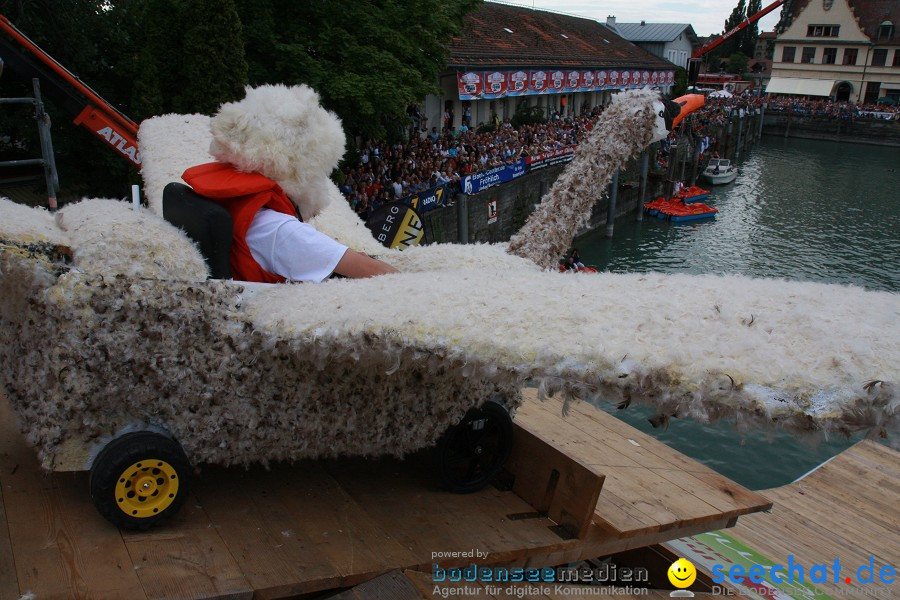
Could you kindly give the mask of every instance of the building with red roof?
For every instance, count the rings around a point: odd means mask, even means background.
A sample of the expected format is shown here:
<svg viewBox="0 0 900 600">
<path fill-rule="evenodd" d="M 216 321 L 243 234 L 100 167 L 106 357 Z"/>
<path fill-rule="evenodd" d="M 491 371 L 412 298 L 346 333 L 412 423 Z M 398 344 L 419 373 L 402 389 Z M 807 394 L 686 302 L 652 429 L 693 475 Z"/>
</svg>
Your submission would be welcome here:
<svg viewBox="0 0 900 600">
<path fill-rule="evenodd" d="M 649 85 L 668 91 L 674 84 L 674 65 L 627 41 L 596 20 L 552 12 L 490 2 L 485 2 L 465 18 L 462 35 L 451 41 L 448 65 L 440 80 L 441 97 L 432 96 L 425 100 L 429 126 L 442 123 L 444 112 L 452 114 L 451 126 L 459 126 L 467 109 L 470 116 L 470 125 L 511 117 L 520 106 L 540 106 L 549 116 L 556 112 L 563 116 L 577 114 L 584 108 L 608 103 L 611 94 L 618 90 Z"/>
</svg>

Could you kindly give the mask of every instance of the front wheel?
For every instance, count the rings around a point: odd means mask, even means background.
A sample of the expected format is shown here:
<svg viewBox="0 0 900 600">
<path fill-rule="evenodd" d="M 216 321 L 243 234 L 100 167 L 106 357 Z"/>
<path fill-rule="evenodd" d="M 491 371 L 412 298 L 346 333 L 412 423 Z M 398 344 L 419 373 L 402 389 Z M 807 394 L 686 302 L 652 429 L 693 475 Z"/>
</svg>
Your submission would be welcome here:
<svg viewBox="0 0 900 600">
<path fill-rule="evenodd" d="M 169 437 L 154 432 L 138 432 L 125 435 L 112 441 L 104 447 L 93 464 L 90 475 L 90 488 L 92 500 L 100 514 L 120 528 L 144 530 L 156 525 L 174 515 L 184 503 L 189 492 L 190 474 L 190 464 L 180 445 Z"/>
<path fill-rule="evenodd" d="M 510 454 L 513 441 L 513 425 L 508 409 L 494 401 L 487 401 L 480 407 L 469 410 L 461 422 L 449 428 L 438 441 L 435 451 L 436 466 L 442 487 L 454 493 L 468 493 L 480 490 L 487 485 L 502 468 Z"/>
</svg>

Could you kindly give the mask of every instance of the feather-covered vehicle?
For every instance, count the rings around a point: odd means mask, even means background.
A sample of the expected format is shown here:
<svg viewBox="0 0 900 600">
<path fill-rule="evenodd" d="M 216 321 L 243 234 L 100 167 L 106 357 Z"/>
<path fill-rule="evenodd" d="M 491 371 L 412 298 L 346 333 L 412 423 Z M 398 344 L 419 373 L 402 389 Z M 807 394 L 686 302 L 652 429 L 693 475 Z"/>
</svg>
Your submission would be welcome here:
<svg viewBox="0 0 900 600">
<path fill-rule="evenodd" d="M 274 147 L 284 171 L 269 175 L 313 215 L 311 224 L 353 248 L 378 255 L 401 272 L 364 280 L 332 280 L 322 284 L 257 284 L 209 279 L 206 261 L 187 236 L 161 218 L 163 189 L 187 167 L 209 161 L 210 118 L 198 115 L 167 115 L 143 123 L 140 138 L 149 210 L 110 200 L 89 200 L 67 206 L 55 215 L 0 199 L 0 375 L 23 432 L 47 470 L 91 469 L 91 493 L 100 512 L 119 526 L 145 528 L 174 513 L 184 498 L 192 464 L 238 465 L 338 456 L 404 455 L 436 444 L 443 483 L 465 492 L 485 484 L 509 453 L 511 418 L 526 382 L 573 399 L 595 397 L 624 405 L 634 401 L 652 403 L 662 416 L 691 416 L 702 421 L 730 418 L 742 426 L 778 426 L 800 432 L 866 433 L 896 438 L 900 423 L 896 365 L 900 362 L 898 295 L 840 286 L 735 277 L 643 274 L 570 277 L 554 271 L 554 262 L 588 218 L 589 206 L 617 168 L 661 133 L 655 95 L 645 91 L 619 94 L 531 218 L 508 244 L 438 245 L 395 251 L 380 247 L 326 177 L 342 147 L 321 154 L 329 136 L 302 137 L 316 128 L 280 94 L 296 94 L 318 107 L 307 91 L 280 87 L 268 95 L 249 94 L 232 119 L 237 129 L 274 126 Z M 279 135 L 293 127 L 301 133 L 278 146 Z M 308 190 L 317 190 L 310 205 L 301 201 Z"/>
</svg>

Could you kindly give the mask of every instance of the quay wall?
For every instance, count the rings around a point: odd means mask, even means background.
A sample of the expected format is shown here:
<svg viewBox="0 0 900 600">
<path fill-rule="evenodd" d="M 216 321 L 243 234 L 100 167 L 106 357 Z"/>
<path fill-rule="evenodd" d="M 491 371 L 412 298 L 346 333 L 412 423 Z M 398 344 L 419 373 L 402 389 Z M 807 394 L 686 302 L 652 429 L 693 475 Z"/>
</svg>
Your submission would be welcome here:
<svg viewBox="0 0 900 600">
<path fill-rule="evenodd" d="M 900 147 L 900 120 L 844 120 L 776 113 L 767 113 L 764 118 L 762 131 L 764 135 L 833 141 L 895 147 Z"/>
<path fill-rule="evenodd" d="M 537 204 L 563 170 L 564 166 L 555 166 L 524 175 L 512 182 L 491 188 L 474 195 L 456 194 L 455 205 L 432 210 L 423 216 L 425 231 L 424 243 L 461 243 L 460 230 L 460 217 L 465 218 L 469 243 L 482 242 L 488 243 L 508 241 L 513 234 L 520 229 Z M 626 183 L 618 187 L 616 206 L 616 217 L 635 212 L 642 205 L 639 186 L 635 183 Z M 589 230 L 606 224 L 609 202 L 607 195 L 603 194 L 594 204 Z M 665 180 L 657 176 L 650 176 L 647 186 L 647 196 L 654 198 L 664 193 Z M 489 214 L 491 203 L 496 207 L 496 220 Z"/>
</svg>

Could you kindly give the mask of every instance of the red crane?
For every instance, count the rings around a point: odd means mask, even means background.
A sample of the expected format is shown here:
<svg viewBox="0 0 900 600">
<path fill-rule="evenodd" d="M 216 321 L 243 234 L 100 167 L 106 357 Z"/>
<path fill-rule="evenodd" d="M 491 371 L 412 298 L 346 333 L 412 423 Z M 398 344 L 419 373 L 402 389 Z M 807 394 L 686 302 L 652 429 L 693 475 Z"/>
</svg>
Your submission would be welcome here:
<svg viewBox="0 0 900 600">
<path fill-rule="evenodd" d="M 777 0 L 746 19 L 737 26 L 726 32 L 719 37 L 694 51 L 690 59 L 698 59 L 736 34 L 761 18 L 784 4 L 786 0 Z"/>
<path fill-rule="evenodd" d="M 72 73 L 39 47 L 20 31 L 4 16 L 0 13 L 0 28 L 12 41 L 0 34 L 0 66 L 5 61 L 9 68 L 26 77 L 36 77 L 40 79 L 42 88 L 60 106 L 75 115 L 74 123 L 86 128 L 134 165 L 140 168 L 141 160 L 137 145 L 138 125 L 104 99 Z"/>
</svg>

